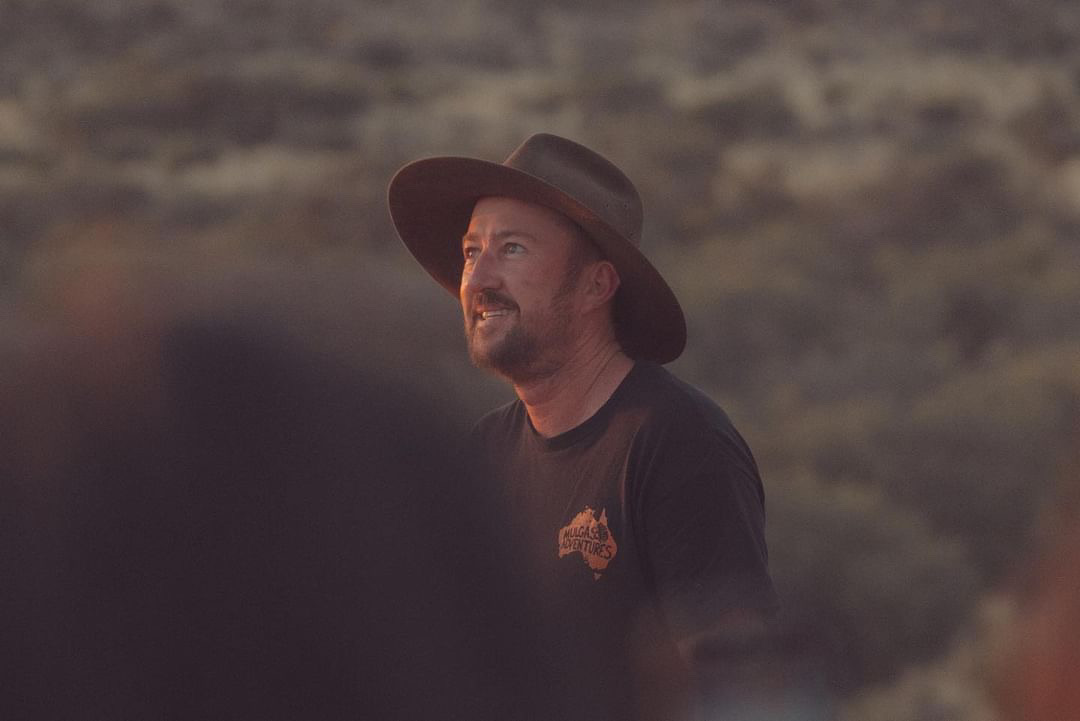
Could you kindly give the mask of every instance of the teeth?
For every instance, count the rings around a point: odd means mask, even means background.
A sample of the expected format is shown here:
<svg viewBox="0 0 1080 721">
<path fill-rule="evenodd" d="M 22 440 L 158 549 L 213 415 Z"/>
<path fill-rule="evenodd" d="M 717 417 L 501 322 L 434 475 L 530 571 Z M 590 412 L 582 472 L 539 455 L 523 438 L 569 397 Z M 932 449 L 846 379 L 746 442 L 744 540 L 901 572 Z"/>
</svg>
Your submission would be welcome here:
<svg viewBox="0 0 1080 721">
<path fill-rule="evenodd" d="M 504 309 L 501 310 L 485 311 L 480 314 L 483 319 L 488 319 L 494 317 L 507 315 L 508 311 Z"/>
</svg>

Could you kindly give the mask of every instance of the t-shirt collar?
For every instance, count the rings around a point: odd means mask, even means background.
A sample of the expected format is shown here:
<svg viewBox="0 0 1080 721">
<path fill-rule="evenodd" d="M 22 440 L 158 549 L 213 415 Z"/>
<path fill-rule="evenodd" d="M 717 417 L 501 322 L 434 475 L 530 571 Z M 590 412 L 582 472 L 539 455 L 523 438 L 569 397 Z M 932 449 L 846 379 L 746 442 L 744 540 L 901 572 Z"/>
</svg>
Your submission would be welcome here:
<svg viewBox="0 0 1080 721">
<path fill-rule="evenodd" d="M 529 435 L 544 451 L 557 451 L 583 443 L 596 436 L 605 426 L 614 410 L 628 391 L 636 383 L 636 379 L 642 374 L 647 363 L 636 360 L 630 370 L 604 404 L 590 417 L 578 425 L 558 435 L 548 438 L 541 435 L 534 427 L 522 403 L 522 407 L 529 430 Z"/>
</svg>

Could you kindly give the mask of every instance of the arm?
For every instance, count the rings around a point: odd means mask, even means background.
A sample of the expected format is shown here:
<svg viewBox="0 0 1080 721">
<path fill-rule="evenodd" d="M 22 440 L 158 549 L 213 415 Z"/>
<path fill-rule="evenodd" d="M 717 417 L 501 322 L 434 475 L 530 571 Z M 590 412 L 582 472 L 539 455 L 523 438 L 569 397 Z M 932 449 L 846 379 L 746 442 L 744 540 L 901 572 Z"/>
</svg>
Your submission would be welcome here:
<svg viewBox="0 0 1080 721">
<path fill-rule="evenodd" d="M 751 697 L 767 670 L 769 623 L 779 605 L 768 572 L 764 531 L 765 517 L 762 484 L 752 457 L 740 438 L 713 434 L 705 438 L 675 432 L 648 459 L 642 517 L 648 564 L 660 611 L 685 663 L 690 669 L 705 708 L 714 709 Z"/>
</svg>

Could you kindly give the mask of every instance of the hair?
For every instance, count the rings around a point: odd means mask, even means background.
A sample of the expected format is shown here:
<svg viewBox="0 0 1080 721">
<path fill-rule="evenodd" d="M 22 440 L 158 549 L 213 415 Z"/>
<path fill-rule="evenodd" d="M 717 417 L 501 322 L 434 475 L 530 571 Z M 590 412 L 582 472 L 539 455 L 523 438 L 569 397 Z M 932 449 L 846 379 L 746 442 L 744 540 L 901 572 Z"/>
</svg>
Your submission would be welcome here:
<svg viewBox="0 0 1080 721">
<path fill-rule="evenodd" d="M 568 276 L 576 279 L 585 268 L 589 264 L 606 258 L 600 249 L 585 230 L 575 222 L 567 217 L 559 214 L 560 218 L 565 220 L 568 229 L 576 240 L 572 247 L 571 253 L 567 266 Z"/>
</svg>

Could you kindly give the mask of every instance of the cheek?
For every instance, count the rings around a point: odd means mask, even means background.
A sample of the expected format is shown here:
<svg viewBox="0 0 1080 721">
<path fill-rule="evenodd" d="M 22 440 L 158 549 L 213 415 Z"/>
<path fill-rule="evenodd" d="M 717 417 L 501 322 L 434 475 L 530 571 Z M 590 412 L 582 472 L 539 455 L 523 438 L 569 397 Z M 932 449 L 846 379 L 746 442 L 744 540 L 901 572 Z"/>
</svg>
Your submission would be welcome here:
<svg viewBox="0 0 1080 721">
<path fill-rule="evenodd" d="M 458 295 L 459 301 L 463 308 L 467 305 L 467 299 L 469 295 L 475 293 L 476 289 L 471 284 L 471 275 L 467 272 L 463 272 L 461 276 Z"/>
<path fill-rule="evenodd" d="M 566 280 L 564 275 L 555 273 L 546 273 L 531 278 L 529 282 L 529 292 L 534 301 L 540 305 L 546 307 L 553 305 L 563 295 Z"/>
<path fill-rule="evenodd" d="M 512 277 L 507 279 L 508 285 L 513 288 L 515 293 L 530 298 L 533 302 L 541 301 L 550 294 L 552 290 L 559 286 L 559 278 L 545 265 L 536 264 L 527 266 L 523 265 L 516 269 Z"/>
</svg>

